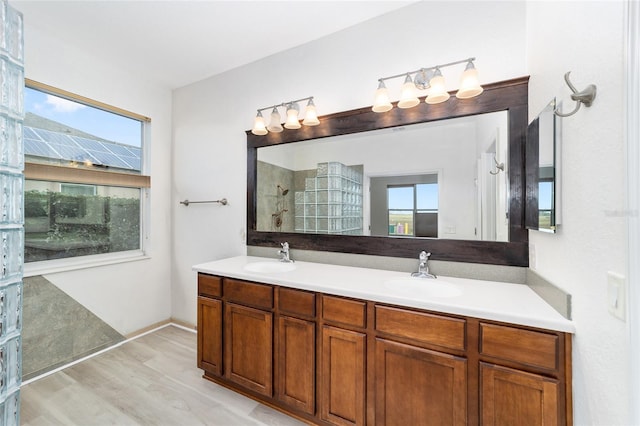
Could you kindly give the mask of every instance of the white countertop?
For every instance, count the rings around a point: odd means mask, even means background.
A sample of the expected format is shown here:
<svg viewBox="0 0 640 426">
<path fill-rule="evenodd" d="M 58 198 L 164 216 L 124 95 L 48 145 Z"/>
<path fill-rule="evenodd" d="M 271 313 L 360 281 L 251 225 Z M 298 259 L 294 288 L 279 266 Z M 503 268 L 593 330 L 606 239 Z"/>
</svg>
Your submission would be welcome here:
<svg viewBox="0 0 640 426">
<path fill-rule="evenodd" d="M 275 259 L 246 256 L 239 256 L 195 265 L 191 268 L 198 272 L 318 292 L 440 312 L 474 317 L 565 332 L 575 333 L 574 323 L 562 316 L 526 285 L 440 276 L 435 280 L 438 284 L 445 282 L 460 290 L 460 295 L 445 297 L 420 295 L 413 292 L 399 291 L 386 281 L 406 278 L 410 275 L 403 272 L 295 261 L 295 270 L 286 272 L 252 272 L 244 269 L 245 265 L 256 262 L 279 262 Z M 426 285 L 433 281 L 429 279 L 419 279 L 418 283 Z"/>
</svg>

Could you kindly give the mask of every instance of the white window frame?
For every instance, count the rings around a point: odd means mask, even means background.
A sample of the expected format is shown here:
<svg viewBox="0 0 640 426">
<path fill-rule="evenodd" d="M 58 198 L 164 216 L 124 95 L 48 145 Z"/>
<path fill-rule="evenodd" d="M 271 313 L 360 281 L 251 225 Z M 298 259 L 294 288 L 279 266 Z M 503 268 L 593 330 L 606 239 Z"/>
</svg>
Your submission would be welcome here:
<svg viewBox="0 0 640 426">
<path fill-rule="evenodd" d="M 148 169 L 149 160 L 150 118 L 41 83 L 25 78 L 25 86 L 37 90 L 140 121 L 142 125 L 142 153 L 140 174 L 123 173 L 108 171 L 85 169 L 75 169 L 63 166 L 25 162 L 25 179 L 74 184 L 97 185 L 131 187 L 140 189 L 140 249 L 101 254 L 72 257 L 24 263 L 24 277 L 75 270 L 148 259 L 150 218 L 150 177 L 144 174 Z"/>
</svg>

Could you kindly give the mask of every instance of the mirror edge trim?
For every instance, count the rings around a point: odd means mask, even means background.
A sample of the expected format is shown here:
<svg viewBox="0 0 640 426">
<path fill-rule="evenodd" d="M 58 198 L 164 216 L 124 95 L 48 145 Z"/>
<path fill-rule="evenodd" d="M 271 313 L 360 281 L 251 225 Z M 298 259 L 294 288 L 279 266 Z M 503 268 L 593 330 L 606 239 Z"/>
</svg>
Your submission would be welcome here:
<svg viewBox="0 0 640 426">
<path fill-rule="evenodd" d="M 368 107 L 345 111 L 319 117 L 322 124 L 313 127 L 305 126 L 296 130 L 257 136 L 247 130 L 247 245 L 273 247 L 286 240 L 296 249 L 314 250 L 410 258 L 414 257 L 422 250 L 432 251 L 434 260 L 452 261 L 528 267 L 528 232 L 524 225 L 525 175 L 525 152 L 528 117 L 528 76 L 484 85 L 485 92 L 477 98 L 462 100 L 453 97 L 446 103 L 435 107 L 422 102 L 415 108 L 405 110 L 397 108 L 382 114 L 375 113 Z M 256 190 L 257 148 L 267 146 L 378 129 L 498 111 L 507 110 L 509 117 L 509 164 L 521 163 L 519 168 L 509 167 L 510 190 L 509 217 L 509 242 L 408 238 L 394 237 L 352 236 L 271 232 L 256 232 Z"/>
</svg>

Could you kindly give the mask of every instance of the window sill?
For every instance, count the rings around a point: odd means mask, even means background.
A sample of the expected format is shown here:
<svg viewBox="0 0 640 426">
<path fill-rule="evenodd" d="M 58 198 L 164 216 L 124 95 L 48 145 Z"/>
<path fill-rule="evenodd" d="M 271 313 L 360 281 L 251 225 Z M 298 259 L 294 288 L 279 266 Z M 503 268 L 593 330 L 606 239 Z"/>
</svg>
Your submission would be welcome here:
<svg viewBox="0 0 640 426">
<path fill-rule="evenodd" d="M 29 277 L 57 273 L 66 272 L 83 269 L 112 265 L 122 263 L 151 259 L 152 258 L 141 251 L 135 251 L 125 252 L 121 253 L 85 256 L 75 258 L 61 259 L 28 263 L 24 265 L 24 270 L 23 277 Z"/>
</svg>

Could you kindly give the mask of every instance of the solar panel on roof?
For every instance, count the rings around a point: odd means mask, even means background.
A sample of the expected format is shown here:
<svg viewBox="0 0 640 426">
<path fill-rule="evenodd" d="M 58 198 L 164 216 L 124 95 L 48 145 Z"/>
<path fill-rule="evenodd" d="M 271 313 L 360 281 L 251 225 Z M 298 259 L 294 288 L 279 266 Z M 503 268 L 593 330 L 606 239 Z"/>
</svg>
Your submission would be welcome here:
<svg viewBox="0 0 640 426">
<path fill-rule="evenodd" d="M 29 138 L 38 140 L 40 139 L 36 132 L 31 128 L 29 127 L 24 126 L 23 129 L 23 134 L 25 138 Z"/>
<path fill-rule="evenodd" d="M 96 159 L 99 164 L 106 165 L 114 167 L 125 168 L 130 169 L 131 167 L 125 162 L 116 156 L 112 154 L 103 152 L 95 151 L 91 151 L 91 153 Z"/>
<path fill-rule="evenodd" d="M 116 168 L 141 171 L 141 148 L 131 147 L 111 142 L 95 140 L 83 137 L 69 135 L 52 131 L 24 126 L 25 148 L 25 155 L 73 161 L 84 161 L 88 160 L 93 163 Z"/>
<path fill-rule="evenodd" d="M 57 159 L 63 158 L 56 152 L 47 143 L 37 140 L 29 138 L 24 138 L 25 145 L 24 149 L 25 155 L 31 155 L 36 156 Z"/>
<path fill-rule="evenodd" d="M 71 140 L 69 136 L 61 133 L 58 133 L 42 129 L 33 129 L 44 141 L 49 142 L 66 145 L 74 146 L 78 145 L 72 140 Z"/>
<path fill-rule="evenodd" d="M 105 152 L 109 152 L 103 143 L 83 137 L 73 136 L 72 138 L 81 146 L 85 148 L 91 150 Z"/>
<path fill-rule="evenodd" d="M 79 147 L 76 147 L 58 144 L 49 144 L 60 154 L 63 159 L 83 162 L 88 160 L 93 162 L 94 160 L 86 151 Z"/>
<path fill-rule="evenodd" d="M 135 154 L 125 147 L 120 145 L 110 144 L 109 145 L 105 144 L 105 145 L 112 153 L 121 157 L 130 157 L 135 156 Z"/>
</svg>

